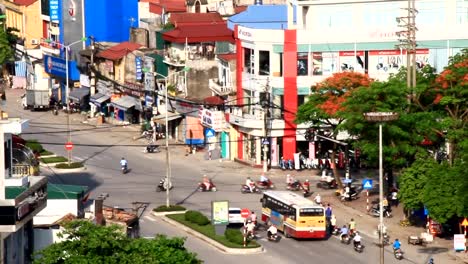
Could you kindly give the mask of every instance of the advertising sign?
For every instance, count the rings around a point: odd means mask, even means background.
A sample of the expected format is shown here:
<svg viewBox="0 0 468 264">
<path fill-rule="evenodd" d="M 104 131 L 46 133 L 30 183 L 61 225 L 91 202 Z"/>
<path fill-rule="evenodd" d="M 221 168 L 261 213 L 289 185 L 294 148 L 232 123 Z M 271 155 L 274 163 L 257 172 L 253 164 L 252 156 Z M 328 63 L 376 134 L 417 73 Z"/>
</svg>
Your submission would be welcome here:
<svg viewBox="0 0 468 264">
<path fill-rule="evenodd" d="M 321 65 L 322 69 L 322 73 L 324 76 L 331 75 L 339 71 L 338 65 L 339 53 L 335 52 L 323 52 L 321 56 L 322 61 Z M 317 64 L 314 60 L 314 71 L 315 73 L 315 68 L 318 67 L 318 61 Z M 312 56 L 318 56 L 318 52 L 316 54 Z"/>
<path fill-rule="evenodd" d="M 339 63 L 340 71 L 343 72 L 356 72 L 363 73 L 365 72 L 364 57 L 364 51 L 341 51 L 343 52 L 339 52 Z"/>
<path fill-rule="evenodd" d="M 67 74 L 66 73 L 66 64 L 65 59 L 48 55 L 44 55 L 44 68 L 46 72 L 47 73 L 53 75 L 57 77 L 66 78 Z M 68 71 L 69 79 L 76 81 L 80 81 L 80 74 L 77 68 L 77 66 L 76 61 L 68 61 Z"/>
<path fill-rule="evenodd" d="M 229 202 L 227 201 L 212 201 L 212 223 L 215 225 L 227 225 L 229 222 Z"/>
<path fill-rule="evenodd" d="M 137 80 L 141 80 L 142 78 L 142 61 L 141 57 L 137 56 L 135 59 L 136 71 L 136 78 Z"/>
<path fill-rule="evenodd" d="M 220 111 L 213 111 L 206 109 L 202 109 L 204 110 L 201 110 L 200 120 L 201 124 L 205 126 L 213 129 L 214 131 L 219 132 L 223 129 L 225 125 L 224 118 L 224 112 Z"/>
<path fill-rule="evenodd" d="M 60 21 L 61 12 L 60 5 L 60 1 L 58 0 L 50 0 L 49 3 L 50 14 L 50 18 L 51 22 L 55 23 L 59 23 Z"/>
<path fill-rule="evenodd" d="M 465 249 L 465 241 L 466 243 L 465 235 L 463 234 L 455 234 L 454 237 L 454 250 L 457 251 L 464 251 Z"/>
</svg>

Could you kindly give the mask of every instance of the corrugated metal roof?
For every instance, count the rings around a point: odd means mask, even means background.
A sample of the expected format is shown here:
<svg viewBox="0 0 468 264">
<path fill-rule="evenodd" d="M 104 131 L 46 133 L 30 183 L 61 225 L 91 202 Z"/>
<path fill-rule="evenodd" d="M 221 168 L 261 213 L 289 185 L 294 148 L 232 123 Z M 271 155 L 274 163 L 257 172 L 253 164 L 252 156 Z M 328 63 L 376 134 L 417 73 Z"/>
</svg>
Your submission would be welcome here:
<svg viewBox="0 0 468 264">
<path fill-rule="evenodd" d="M 257 29 L 287 29 L 287 5 L 252 5 L 247 7 L 247 10 L 241 13 L 231 16 L 228 20 L 228 28 L 234 31 L 234 25 L 244 26 Z M 293 20 L 295 21 L 296 13 L 294 7 L 294 16 Z"/>
<path fill-rule="evenodd" d="M 138 49 L 143 46 L 137 43 L 129 42 L 123 42 L 110 48 L 100 52 L 95 55 L 99 57 L 111 60 L 116 60 L 121 59 L 124 57 L 129 53 L 133 52 L 133 51 Z"/>
<path fill-rule="evenodd" d="M 173 24 L 174 24 L 176 28 L 180 25 L 185 24 L 190 24 L 195 23 L 199 25 L 204 24 L 220 23 L 224 23 L 224 21 L 222 17 L 219 13 L 175 13 L 170 15 L 169 21 Z"/>
<path fill-rule="evenodd" d="M 233 32 L 227 28 L 225 23 L 221 24 L 207 25 L 182 25 L 175 29 L 167 32 L 163 33 L 163 39 L 170 42 L 183 43 L 187 42 L 190 43 L 206 42 L 225 41 L 234 42 L 233 36 Z"/>
</svg>

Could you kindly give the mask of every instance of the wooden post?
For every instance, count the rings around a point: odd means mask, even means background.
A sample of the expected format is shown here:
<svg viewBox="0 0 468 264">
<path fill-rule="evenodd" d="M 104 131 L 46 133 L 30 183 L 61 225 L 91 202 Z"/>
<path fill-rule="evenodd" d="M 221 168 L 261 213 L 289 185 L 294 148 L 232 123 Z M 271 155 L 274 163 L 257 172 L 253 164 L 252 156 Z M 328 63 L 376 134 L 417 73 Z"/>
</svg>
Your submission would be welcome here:
<svg viewBox="0 0 468 264">
<path fill-rule="evenodd" d="M 366 191 L 366 210 L 369 211 L 369 192 L 367 188 Z"/>
</svg>

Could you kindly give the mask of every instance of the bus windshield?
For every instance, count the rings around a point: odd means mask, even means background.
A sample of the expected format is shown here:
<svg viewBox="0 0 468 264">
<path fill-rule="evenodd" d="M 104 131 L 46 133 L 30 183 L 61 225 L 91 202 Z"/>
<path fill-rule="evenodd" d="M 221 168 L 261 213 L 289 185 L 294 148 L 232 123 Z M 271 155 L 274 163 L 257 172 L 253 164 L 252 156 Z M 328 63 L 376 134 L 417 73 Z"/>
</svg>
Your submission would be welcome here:
<svg viewBox="0 0 468 264">
<path fill-rule="evenodd" d="M 299 214 L 301 217 L 314 216 L 322 216 L 324 215 L 324 211 L 323 208 L 302 208 L 301 210 L 300 208 Z"/>
</svg>

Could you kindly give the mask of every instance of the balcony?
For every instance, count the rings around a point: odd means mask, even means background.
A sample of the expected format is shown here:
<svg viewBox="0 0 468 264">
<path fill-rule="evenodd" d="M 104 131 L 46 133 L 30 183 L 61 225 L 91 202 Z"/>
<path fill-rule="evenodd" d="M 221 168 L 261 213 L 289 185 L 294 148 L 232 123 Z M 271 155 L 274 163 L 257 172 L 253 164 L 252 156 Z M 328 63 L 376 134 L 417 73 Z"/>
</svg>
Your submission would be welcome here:
<svg viewBox="0 0 468 264">
<path fill-rule="evenodd" d="M 220 81 L 220 80 L 216 78 L 214 79 L 209 79 L 209 87 L 212 91 L 218 95 L 223 96 L 228 95 L 235 91 L 233 86 L 230 84 L 226 85 L 225 83 Z"/>
<path fill-rule="evenodd" d="M 43 53 L 54 55 L 60 55 L 60 43 L 50 42 L 46 39 L 42 38 L 40 41 L 40 48 Z"/>
</svg>

